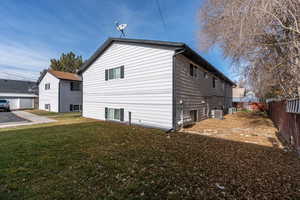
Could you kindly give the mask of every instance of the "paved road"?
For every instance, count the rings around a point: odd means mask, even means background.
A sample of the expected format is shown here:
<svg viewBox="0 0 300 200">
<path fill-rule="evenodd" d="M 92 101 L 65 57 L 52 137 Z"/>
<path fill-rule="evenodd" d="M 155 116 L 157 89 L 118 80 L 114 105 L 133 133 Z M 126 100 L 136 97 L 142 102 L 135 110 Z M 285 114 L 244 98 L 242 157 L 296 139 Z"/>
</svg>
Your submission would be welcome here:
<svg viewBox="0 0 300 200">
<path fill-rule="evenodd" d="M 24 119 L 20 117 L 19 117 L 14 114 L 10 112 L 0 112 L 0 124 L 2 123 L 17 122 L 26 122 L 28 121 Z"/>
</svg>

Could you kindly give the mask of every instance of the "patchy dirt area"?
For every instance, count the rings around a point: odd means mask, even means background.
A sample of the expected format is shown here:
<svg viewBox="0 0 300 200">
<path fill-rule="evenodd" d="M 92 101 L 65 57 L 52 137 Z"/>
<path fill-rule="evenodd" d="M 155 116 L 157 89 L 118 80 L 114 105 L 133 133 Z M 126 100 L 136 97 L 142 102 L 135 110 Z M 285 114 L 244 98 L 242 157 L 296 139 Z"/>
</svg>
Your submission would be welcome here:
<svg viewBox="0 0 300 200">
<path fill-rule="evenodd" d="M 265 146 L 282 148 L 282 144 L 278 139 L 276 135 L 277 134 L 277 130 L 274 126 L 273 122 L 264 114 L 259 112 L 238 112 L 230 115 L 226 115 L 224 120 L 213 119 L 209 119 L 199 122 L 194 125 L 183 130 L 185 132 L 197 134 L 219 138 L 231 140 L 236 141 L 256 144 Z"/>
</svg>

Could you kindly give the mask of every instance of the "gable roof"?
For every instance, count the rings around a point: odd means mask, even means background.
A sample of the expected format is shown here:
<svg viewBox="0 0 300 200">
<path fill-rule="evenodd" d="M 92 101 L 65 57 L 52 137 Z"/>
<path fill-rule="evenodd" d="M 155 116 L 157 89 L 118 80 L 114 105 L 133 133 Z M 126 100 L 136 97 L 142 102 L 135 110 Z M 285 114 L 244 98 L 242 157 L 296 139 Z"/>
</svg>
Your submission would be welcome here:
<svg viewBox="0 0 300 200">
<path fill-rule="evenodd" d="M 37 94 L 38 91 L 37 84 L 36 82 L 27 81 L 15 80 L 4 79 L 0 79 L 0 93 L 14 93 L 31 94 Z"/>
<path fill-rule="evenodd" d="M 80 81 L 82 80 L 80 76 L 78 75 L 79 74 L 66 72 L 51 70 L 51 69 L 47 71 L 54 76 L 59 79 L 65 80 Z"/>
<path fill-rule="evenodd" d="M 157 46 L 162 47 L 168 47 L 172 48 L 177 52 L 184 55 L 199 64 L 208 71 L 212 73 L 221 79 L 231 84 L 231 85 L 235 85 L 236 84 L 232 81 L 216 68 L 203 58 L 197 53 L 184 43 L 178 42 L 170 42 L 166 41 L 148 40 L 137 39 L 117 38 L 108 38 L 96 51 L 80 68 L 78 72 L 80 74 L 82 73 L 89 68 L 89 67 L 98 57 L 102 55 L 107 48 L 114 42 L 119 42 L 131 44 L 144 44 Z"/>
<path fill-rule="evenodd" d="M 39 79 L 38 82 L 39 83 L 44 77 L 47 73 L 47 72 L 54 76 L 55 77 L 62 80 L 78 81 L 82 81 L 81 77 L 78 74 L 74 73 L 65 72 L 52 70 L 53 69 L 48 69 L 50 70 L 46 70 Z"/>
</svg>

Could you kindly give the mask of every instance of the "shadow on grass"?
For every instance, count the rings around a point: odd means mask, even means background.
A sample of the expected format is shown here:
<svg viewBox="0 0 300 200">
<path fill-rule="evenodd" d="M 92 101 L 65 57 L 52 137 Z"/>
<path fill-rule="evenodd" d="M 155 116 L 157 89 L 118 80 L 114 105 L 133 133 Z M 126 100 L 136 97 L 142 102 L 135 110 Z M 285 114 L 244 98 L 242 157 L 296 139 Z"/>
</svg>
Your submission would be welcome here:
<svg viewBox="0 0 300 200">
<path fill-rule="evenodd" d="M 0 173 L 0 199 L 104 199 L 244 199 L 296 199 L 300 197 L 300 161 L 293 152 L 285 152 L 277 148 L 271 148 L 254 144 L 236 142 L 199 135 L 176 133 L 170 134 L 168 138 L 165 133 L 159 130 L 142 128 L 107 122 L 93 122 L 89 123 L 54 126 L 46 128 L 37 128 L 3 132 L 0 136 L 0 171 L 5 173 Z"/>
</svg>

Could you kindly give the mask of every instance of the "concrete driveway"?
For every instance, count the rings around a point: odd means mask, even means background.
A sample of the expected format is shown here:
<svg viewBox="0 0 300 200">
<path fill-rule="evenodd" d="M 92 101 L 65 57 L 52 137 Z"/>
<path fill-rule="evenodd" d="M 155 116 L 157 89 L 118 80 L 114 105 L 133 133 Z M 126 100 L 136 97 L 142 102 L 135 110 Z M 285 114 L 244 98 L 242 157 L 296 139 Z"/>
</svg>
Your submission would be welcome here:
<svg viewBox="0 0 300 200">
<path fill-rule="evenodd" d="M 11 112 L 0 112 L 0 124 L 6 123 L 17 122 L 27 122 L 29 121 L 23 118 L 19 117 Z"/>
<path fill-rule="evenodd" d="M 15 126 L 30 125 L 40 124 L 56 122 L 56 120 L 50 119 L 46 117 L 42 116 L 35 115 L 31 113 L 24 111 L 15 111 L 11 112 L 0 112 L 0 128 L 17 127 Z"/>
</svg>

